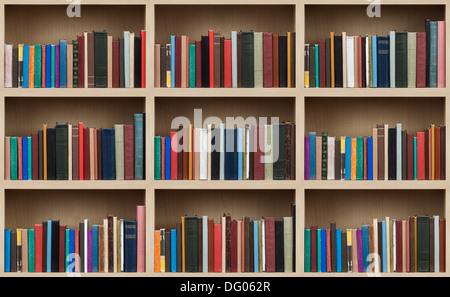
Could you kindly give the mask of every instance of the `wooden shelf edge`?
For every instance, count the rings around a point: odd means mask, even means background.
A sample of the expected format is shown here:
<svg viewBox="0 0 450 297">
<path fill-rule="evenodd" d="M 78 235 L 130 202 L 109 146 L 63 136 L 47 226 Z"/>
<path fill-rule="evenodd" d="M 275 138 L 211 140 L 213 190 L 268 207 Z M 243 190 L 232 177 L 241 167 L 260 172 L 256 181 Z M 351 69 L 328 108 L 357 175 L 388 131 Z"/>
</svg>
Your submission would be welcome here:
<svg viewBox="0 0 450 297">
<path fill-rule="evenodd" d="M 150 93 L 147 89 L 139 88 L 56 88 L 9 88 L 0 89 L 1 93 L 6 97 L 78 97 L 146 97 Z"/>
<path fill-rule="evenodd" d="M 128 181 L 108 180 L 102 180 L 70 181 L 55 180 L 53 181 L 21 181 L 23 180 L 13 181 L 10 180 L 1 182 L 0 184 L 4 189 L 21 190 L 145 190 L 149 185 L 144 181 L 126 180 Z"/>
<path fill-rule="evenodd" d="M 370 3 L 365 0 L 344 0 L 340 1 L 332 0 L 301 0 L 306 5 L 361 5 L 368 6 Z M 445 5 L 447 4 L 446 0 L 416 0 L 412 3 L 409 1 L 401 2 L 397 0 L 383 0 L 380 5 L 409 5 L 407 6 L 416 5 Z"/>
<path fill-rule="evenodd" d="M 363 97 L 361 98 L 370 97 L 414 97 L 437 98 L 446 97 L 449 92 L 446 88 L 305 88 L 300 92 L 306 97 Z"/>
<path fill-rule="evenodd" d="M 204 180 L 192 181 L 161 180 L 153 181 L 153 185 L 156 190 L 180 190 L 184 189 L 195 190 L 293 190 L 298 188 L 298 183 L 294 180 L 266 181 L 264 180 L 258 181 L 208 181 Z"/>
<path fill-rule="evenodd" d="M 156 97 L 282 97 L 280 98 L 287 97 L 295 97 L 299 95 L 298 88 L 154 88 L 152 94 Z"/>
<path fill-rule="evenodd" d="M 406 190 L 410 189 L 419 190 L 421 189 L 426 190 L 446 190 L 449 185 L 448 181 L 444 180 L 426 181 L 393 181 L 385 180 L 381 181 L 341 180 L 332 181 L 328 180 L 316 180 L 307 180 L 302 183 L 305 189 L 312 189 L 319 190 L 323 189 L 338 190 L 340 189 L 345 190 Z"/>
</svg>

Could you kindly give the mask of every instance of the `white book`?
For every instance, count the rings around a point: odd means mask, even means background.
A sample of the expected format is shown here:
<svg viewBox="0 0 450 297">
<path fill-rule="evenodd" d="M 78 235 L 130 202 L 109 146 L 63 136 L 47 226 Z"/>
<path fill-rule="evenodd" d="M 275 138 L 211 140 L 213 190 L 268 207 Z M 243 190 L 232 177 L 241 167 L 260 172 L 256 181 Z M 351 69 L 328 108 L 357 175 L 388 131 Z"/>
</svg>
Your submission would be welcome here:
<svg viewBox="0 0 450 297">
<path fill-rule="evenodd" d="M 440 223 L 438 215 L 434 215 L 434 235 L 435 233 L 434 240 L 434 272 L 440 272 L 440 262 L 439 264 L 440 258 L 440 240 L 439 236 L 440 232 L 440 227 L 439 223 Z"/>
<path fill-rule="evenodd" d="M 402 124 L 397 122 L 396 127 L 396 179 L 398 180 L 402 180 Z"/>
<path fill-rule="evenodd" d="M 354 59 L 354 40 L 353 36 L 347 36 L 346 44 L 347 60 L 347 87 L 350 88 L 354 88 L 355 86 L 354 82 L 355 78 Z"/>
<path fill-rule="evenodd" d="M 347 38 L 346 37 L 346 32 L 342 32 L 342 55 L 343 77 L 343 88 L 346 88 L 347 86 L 347 78 L 346 80 L 347 74 L 347 49 L 346 42 Z M 316 65 L 312 66 L 315 67 L 315 66 Z"/>
<path fill-rule="evenodd" d="M 231 36 L 232 56 L 232 86 L 233 88 L 237 88 L 237 31 L 231 31 Z"/>
<path fill-rule="evenodd" d="M 68 180 L 72 180 L 73 179 L 72 172 L 72 164 L 73 166 L 72 159 L 72 124 L 68 124 Z"/>
<path fill-rule="evenodd" d="M 416 86 L 416 32 L 408 32 L 407 35 L 407 72 L 408 70 L 407 75 L 408 87 L 411 88 L 415 88 Z"/>
<path fill-rule="evenodd" d="M 365 39 L 365 55 L 366 59 L 365 64 L 366 64 L 365 69 L 366 73 L 365 74 L 366 84 L 366 88 L 369 88 L 370 82 L 370 78 L 369 54 L 369 38 L 368 34 L 366 34 Z"/>
<path fill-rule="evenodd" d="M 115 215 L 113 218 L 113 252 L 114 258 L 113 256 L 114 262 L 114 266 L 113 264 L 114 270 L 114 272 L 118 272 L 117 257 L 117 239 L 118 241 L 117 234 L 117 218 Z"/>
<path fill-rule="evenodd" d="M 395 42 L 395 31 L 390 31 L 389 34 L 389 51 L 390 75 L 390 86 L 391 88 L 395 88 Z"/>
<path fill-rule="evenodd" d="M 202 272 L 208 272 L 208 216 L 202 216 Z M 168 267 L 167 271 L 170 271 L 170 267 Z"/>
<path fill-rule="evenodd" d="M 335 137 L 332 137 L 328 136 L 327 143 L 327 179 L 330 180 L 334 180 L 335 178 Z"/>
<path fill-rule="evenodd" d="M 5 58 L 4 65 L 5 68 L 4 73 L 5 77 L 4 78 L 4 87 L 7 88 L 12 88 L 12 77 L 13 49 L 13 45 L 5 45 L 4 48 L 4 60 Z"/>
<path fill-rule="evenodd" d="M 84 263 L 80 264 L 83 265 L 84 265 L 84 272 L 87 273 L 88 271 L 88 257 L 89 259 L 88 252 L 88 222 L 89 224 L 88 219 L 84 219 L 84 257 Z"/>
<path fill-rule="evenodd" d="M 385 134 L 384 141 L 384 155 L 385 153 L 384 164 L 385 170 L 384 172 L 385 180 L 388 180 L 388 158 L 387 154 L 388 150 L 388 141 L 387 137 L 388 133 L 388 124 L 384 124 L 384 136 Z"/>
<path fill-rule="evenodd" d="M 134 40 L 135 34 L 134 32 L 130 32 L 129 37 L 130 38 L 129 45 L 129 65 L 130 63 L 129 70 L 129 86 L 130 88 L 134 88 Z"/>
<path fill-rule="evenodd" d="M 225 124 L 221 123 L 219 126 L 220 136 L 220 165 L 219 176 L 219 180 L 224 180 L 225 170 L 225 141 L 223 141 L 225 138 Z"/>
<path fill-rule="evenodd" d="M 378 130 L 377 128 L 373 128 L 373 132 L 372 136 L 373 142 L 373 148 L 372 153 L 373 151 L 373 180 L 378 180 L 378 134 Z"/>
<path fill-rule="evenodd" d="M 208 141 L 207 134 L 207 129 L 203 128 L 198 128 L 199 133 L 200 157 L 199 163 L 200 165 L 200 180 L 207 180 L 208 176 L 208 163 L 207 152 L 208 146 L 207 139 Z"/>
<path fill-rule="evenodd" d="M 130 86 L 130 32 L 128 31 L 124 31 L 124 37 L 123 35 L 124 43 L 124 80 L 125 88 L 129 88 Z"/>
<path fill-rule="evenodd" d="M 261 226 L 262 230 L 261 234 L 262 240 L 261 239 L 262 245 L 262 272 L 266 272 L 266 257 L 265 250 L 266 252 L 265 241 L 265 220 L 263 219 L 261 219 Z"/>
<path fill-rule="evenodd" d="M 257 88 L 262 88 L 263 86 L 263 37 L 262 32 L 254 32 L 254 87 Z"/>
</svg>

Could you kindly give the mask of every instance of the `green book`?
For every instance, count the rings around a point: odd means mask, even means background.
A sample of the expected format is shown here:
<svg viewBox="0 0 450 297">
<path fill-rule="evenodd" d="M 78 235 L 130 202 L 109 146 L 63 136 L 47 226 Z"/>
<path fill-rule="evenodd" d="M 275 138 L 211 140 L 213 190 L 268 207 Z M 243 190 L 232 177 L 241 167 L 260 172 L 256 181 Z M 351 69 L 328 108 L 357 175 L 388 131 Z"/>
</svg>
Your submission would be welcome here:
<svg viewBox="0 0 450 297">
<path fill-rule="evenodd" d="M 294 252 L 293 248 L 294 244 L 293 239 L 294 239 L 293 228 L 293 217 L 283 217 L 284 225 L 284 256 L 285 272 L 293 272 L 293 264 L 294 266 L 293 259 Z"/>
<path fill-rule="evenodd" d="M 317 229 L 317 271 L 320 271 L 321 267 L 321 229 Z"/>
<path fill-rule="evenodd" d="M 254 87 L 262 88 L 263 86 L 263 41 L 262 32 L 254 32 Z"/>
<path fill-rule="evenodd" d="M 437 21 L 431 21 L 429 22 L 430 30 L 430 35 L 429 40 L 430 38 L 429 61 L 429 87 L 432 88 L 436 88 L 437 86 L 437 39 L 437 33 L 438 35 L 437 28 Z"/>
<path fill-rule="evenodd" d="M 414 180 L 417 180 L 417 137 L 414 137 L 413 139 L 414 143 L 413 145 L 414 147 Z"/>
<path fill-rule="evenodd" d="M 327 180 L 327 150 L 328 136 L 327 132 L 322 132 L 322 180 Z"/>
<path fill-rule="evenodd" d="M 41 88 L 41 82 L 42 62 L 42 56 L 41 51 L 42 53 L 42 48 L 40 44 L 36 44 L 35 47 L 35 67 L 34 76 L 35 74 L 34 81 L 34 87 L 37 88 Z"/>
<path fill-rule="evenodd" d="M 107 31 L 95 31 L 94 34 L 94 79 L 95 87 L 102 88 L 106 88 L 107 86 L 107 56 Z"/>
<path fill-rule="evenodd" d="M 28 271 L 31 272 L 35 272 L 35 230 L 33 229 L 29 229 L 28 232 Z"/>
<path fill-rule="evenodd" d="M 11 150 L 10 148 L 11 163 L 10 161 L 11 167 L 11 180 L 17 180 L 18 178 L 18 158 L 17 160 L 18 154 L 18 150 L 17 137 L 11 137 L 10 140 Z"/>
<path fill-rule="evenodd" d="M 407 32 L 396 32 L 395 35 L 395 87 L 401 87 L 405 88 L 408 86 L 407 59 L 408 55 L 407 54 Z"/>
<path fill-rule="evenodd" d="M 198 272 L 198 216 L 185 216 L 185 272 Z"/>
<path fill-rule="evenodd" d="M 189 87 L 191 88 L 195 88 L 196 86 L 196 71 L 195 73 L 196 62 L 195 58 L 196 56 L 196 45 L 194 44 L 190 44 L 189 47 Z"/>
<path fill-rule="evenodd" d="M 69 265 L 70 261 L 69 262 L 70 256 L 69 258 L 70 248 L 70 240 L 69 242 L 70 236 L 70 229 L 66 229 L 65 232 L 65 271 L 68 272 Z"/>
<path fill-rule="evenodd" d="M 305 229 L 304 239 L 305 243 L 305 255 L 304 264 L 305 262 L 304 272 L 311 272 L 311 230 L 309 229 Z"/>
<path fill-rule="evenodd" d="M 50 80 L 50 86 L 51 88 L 55 88 L 55 60 L 56 50 L 55 45 L 52 44 L 51 47 L 51 58 L 50 56 L 51 61 L 51 65 Z M 47 56 L 46 58 L 48 58 Z"/>
<path fill-rule="evenodd" d="M 363 137 L 357 137 L 357 160 L 356 174 L 356 179 L 359 180 L 363 180 L 364 178 L 364 141 Z"/>
<path fill-rule="evenodd" d="M 430 272 L 430 221 L 429 217 L 425 216 L 417 216 L 417 260 L 416 258 L 417 264 L 417 272 Z"/>
<path fill-rule="evenodd" d="M 73 45 L 73 86 L 74 88 L 78 88 L 78 75 L 79 71 L 78 64 L 78 40 L 74 40 L 72 41 Z"/>
<path fill-rule="evenodd" d="M 154 179 L 157 180 L 161 180 L 161 137 L 157 136 L 156 136 L 154 140 L 155 152 L 155 161 L 154 159 L 155 165 L 155 170 L 154 175 L 155 175 Z"/>
<path fill-rule="evenodd" d="M 273 127 L 274 132 L 278 130 L 278 135 L 274 134 L 274 143 L 273 150 L 274 154 L 273 177 L 274 180 L 285 180 L 285 124 L 274 124 Z"/>
<path fill-rule="evenodd" d="M 264 125 L 264 135 L 265 133 L 264 140 L 264 179 L 267 180 L 273 180 L 273 147 L 273 125 Z"/>
<path fill-rule="evenodd" d="M 254 34 L 251 30 L 247 32 L 241 32 L 241 54 L 242 76 L 242 87 L 247 88 L 254 88 Z"/>
<path fill-rule="evenodd" d="M 116 164 L 116 180 L 124 180 L 124 125 L 122 124 L 116 124 L 114 125 L 115 133 L 115 144 Z"/>
<path fill-rule="evenodd" d="M 68 180 L 68 124 L 56 124 L 55 131 L 56 129 L 56 180 Z"/>
<path fill-rule="evenodd" d="M 31 137 L 27 137 L 27 161 L 27 172 L 28 180 L 32 180 L 32 139 Z"/>
</svg>

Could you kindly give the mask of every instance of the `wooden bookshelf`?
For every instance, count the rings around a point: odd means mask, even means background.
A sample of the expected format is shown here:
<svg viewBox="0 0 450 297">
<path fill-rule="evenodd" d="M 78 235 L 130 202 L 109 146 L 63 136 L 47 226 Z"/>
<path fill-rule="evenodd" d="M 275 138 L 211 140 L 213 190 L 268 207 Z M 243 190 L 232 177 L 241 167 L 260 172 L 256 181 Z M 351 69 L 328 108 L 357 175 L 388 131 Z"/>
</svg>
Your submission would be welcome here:
<svg viewBox="0 0 450 297">
<path fill-rule="evenodd" d="M 372 33 L 387 35 L 389 30 L 425 31 L 425 18 L 444 20 L 450 13 L 448 0 L 382 0 L 381 18 L 367 18 L 366 9 L 370 3 L 365 0 L 199 0 L 82 0 L 81 18 L 68 18 L 66 14 L 67 3 L 59 0 L 0 0 L 0 52 L 0 276 L 43 276 L 38 273 L 4 273 L 4 228 L 30 228 L 44 219 L 53 218 L 75 228 L 81 219 L 88 218 L 91 222 L 105 218 L 108 211 L 120 217 L 135 220 L 135 205 L 146 205 L 146 273 L 81 273 L 82 277 L 103 276 L 172 277 L 181 273 L 154 273 L 154 228 L 167 227 L 179 221 L 181 215 L 208 215 L 217 219 L 224 212 L 229 212 L 236 218 L 243 215 L 280 217 L 290 215 L 290 203 L 296 203 L 295 273 L 189 273 L 181 276 L 240 277 L 256 276 L 285 277 L 307 276 L 314 277 L 368 276 L 364 273 L 304 273 L 304 228 L 314 224 L 328 225 L 333 220 L 341 226 L 358 226 L 375 218 L 420 214 L 439 215 L 447 219 L 445 229 L 450 230 L 450 180 L 443 181 L 304 181 L 304 136 L 310 131 L 326 131 L 338 135 L 369 134 L 368 129 L 381 122 L 401 122 L 411 131 L 422 129 L 432 121 L 446 126 L 450 121 L 450 59 L 447 59 L 447 87 L 442 89 L 358 89 L 304 88 L 304 43 L 325 39 L 330 31 L 354 34 Z M 168 136 L 173 116 L 184 116 L 192 120 L 194 108 L 203 108 L 203 117 L 252 116 L 278 116 L 282 120 L 292 120 L 296 125 L 296 179 L 287 181 L 154 181 L 154 136 Z M 4 181 L 4 136 L 27 135 L 41 128 L 44 121 L 52 125 L 58 121 L 84 121 L 96 127 L 108 127 L 118 122 L 131 123 L 133 113 L 146 112 L 146 181 Z M 296 87 L 279 89 L 212 89 L 154 88 L 154 43 L 167 43 L 170 34 L 186 34 L 196 41 L 209 29 L 215 29 L 228 38 L 231 30 L 270 31 L 283 34 L 287 31 L 296 31 Z M 83 31 L 106 30 L 116 39 L 126 30 L 138 31 L 143 28 L 147 31 L 146 89 L 4 89 L 4 44 L 55 42 L 60 39 L 72 40 Z M 386 277 L 409 276 L 443 276 L 438 273 L 380 273 Z M 450 276 L 450 235 L 446 239 L 446 276 Z M 450 27 L 447 21 L 446 33 L 446 56 L 450 58 Z M 450 157 L 450 135 L 446 134 L 446 155 Z M 446 161 L 446 177 L 450 176 L 450 163 Z M 66 277 L 66 273 L 52 273 L 51 276 Z"/>
</svg>

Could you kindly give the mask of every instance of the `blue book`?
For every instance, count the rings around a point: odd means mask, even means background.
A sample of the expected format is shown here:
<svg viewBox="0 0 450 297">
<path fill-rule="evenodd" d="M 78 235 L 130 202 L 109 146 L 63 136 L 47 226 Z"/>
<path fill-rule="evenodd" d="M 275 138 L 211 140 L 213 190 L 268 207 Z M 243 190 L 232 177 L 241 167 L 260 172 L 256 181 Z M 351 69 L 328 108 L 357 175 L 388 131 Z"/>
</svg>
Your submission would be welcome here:
<svg viewBox="0 0 450 297">
<path fill-rule="evenodd" d="M 7 272 L 11 272 L 11 261 L 10 263 L 11 257 L 11 231 L 10 229 L 6 229 L 4 235 L 5 236 L 4 241 L 4 271 Z"/>
<path fill-rule="evenodd" d="M 102 174 L 103 180 L 116 180 L 115 167 L 116 169 L 115 162 L 115 132 L 114 128 L 110 128 L 106 129 L 104 127 L 101 131 L 102 139 Z"/>
<path fill-rule="evenodd" d="M 317 229 L 317 269 L 319 273 L 321 269 L 321 259 L 322 261 L 321 252 L 321 229 Z"/>
<path fill-rule="evenodd" d="M 351 137 L 346 137 L 345 142 L 345 179 L 347 180 L 351 180 Z"/>
<path fill-rule="evenodd" d="M 195 88 L 196 84 L 195 70 L 196 66 L 195 57 L 196 59 L 196 45 L 194 44 L 190 44 L 189 47 L 189 87 L 191 88 Z"/>
<path fill-rule="evenodd" d="M 143 114 L 134 114 L 134 130 L 135 136 L 134 134 L 135 148 L 135 180 L 143 180 L 144 172 L 143 171 L 144 160 L 143 156 L 144 152 L 144 146 L 143 123 Z"/>
<path fill-rule="evenodd" d="M 48 219 L 47 224 L 47 264 L 47 272 L 51 272 L 52 271 L 51 266 L 51 258 L 52 244 L 51 246 L 52 240 L 52 221 Z"/>
<path fill-rule="evenodd" d="M 322 229 L 321 232 L 321 252 L 322 256 L 321 263 L 321 272 L 327 272 L 327 261 L 326 254 L 327 256 L 326 241 L 326 229 Z"/>
<path fill-rule="evenodd" d="M 61 40 L 59 41 L 60 49 L 60 56 L 59 54 L 60 60 L 60 88 L 66 88 L 67 86 L 67 40 Z"/>
<path fill-rule="evenodd" d="M 382 270 L 383 272 L 387 272 L 387 260 L 386 241 L 386 221 L 382 221 L 382 259 L 383 257 Z"/>
<path fill-rule="evenodd" d="M 23 137 L 22 140 L 22 164 L 23 170 L 22 172 L 23 180 L 28 180 L 28 143 L 28 139 L 27 137 Z"/>
<path fill-rule="evenodd" d="M 373 180 L 373 139 L 372 137 L 368 137 L 367 140 L 367 179 L 369 180 Z"/>
<path fill-rule="evenodd" d="M 28 145 L 28 165 L 27 170 L 28 176 L 28 180 L 32 180 L 32 138 L 30 137 L 29 136 L 27 141 Z"/>
<path fill-rule="evenodd" d="M 70 228 L 69 235 L 69 253 L 72 255 L 74 255 L 75 251 L 75 230 L 71 229 Z M 70 269 L 70 272 L 75 272 L 75 264 L 74 266 L 75 257 L 70 257 L 70 261 L 69 265 Z M 94 258 L 93 259 L 94 261 Z"/>
<path fill-rule="evenodd" d="M 342 252 L 341 243 L 342 245 L 341 238 L 341 230 L 339 229 L 340 230 L 336 230 L 336 268 L 336 272 L 342 272 Z"/>
<path fill-rule="evenodd" d="M 46 71 L 45 76 L 46 74 L 45 84 L 45 88 L 50 88 L 51 86 L 51 45 L 49 44 L 45 46 L 46 56 L 46 62 L 45 68 L 46 66 Z M 44 87 L 43 85 L 42 87 Z"/>
<path fill-rule="evenodd" d="M 171 272 L 177 272 L 177 238 L 176 229 L 172 229 L 171 232 Z"/>
<path fill-rule="evenodd" d="M 99 270 L 99 265 L 98 250 L 99 230 L 99 226 L 97 225 L 92 225 L 92 272 L 98 272 Z"/>
<path fill-rule="evenodd" d="M 55 88 L 55 83 L 56 75 L 55 71 L 56 67 L 55 63 L 56 51 L 56 47 L 55 45 L 51 45 L 51 55 L 47 57 L 46 58 L 46 59 L 50 58 L 51 63 L 51 67 L 47 70 L 46 68 L 46 71 L 50 70 L 50 86 L 51 88 Z"/>
<path fill-rule="evenodd" d="M 378 80 L 377 79 L 378 71 L 377 66 L 378 62 L 377 57 L 377 37 L 378 36 L 374 35 L 372 37 L 372 70 L 373 88 L 379 87 L 377 85 Z"/>
<path fill-rule="evenodd" d="M 29 88 L 29 45 L 24 45 L 23 48 L 23 88 Z"/>
<path fill-rule="evenodd" d="M 124 272 L 136 272 L 137 270 L 137 221 L 124 221 Z"/>
<path fill-rule="evenodd" d="M 430 30 L 430 55 L 429 60 L 430 58 L 429 67 L 429 87 L 432 88 L 436 88 L 437 86 L 437 39 L 438 41 L 437 34 L 437 21 L 431 21 L 429 22 Z"/>
<path fill-rule="evenodd" d="M 413 137 L 414 156 L 414 180 L 417 180 L 417 137 Z"/>
<path fill-rule="evenodd" d="M 378 36 L 377 39 L 377 86 L 383 88 L 390 88 L 390 55 L 389 36 Z"/>
<path fill-rule="evenodd" d="M 242 128 L 238 128 L 237 131 L 237 144 L 238 164 L 238 180 L 243 180 L 243 130 Z"/>
<path fill-rule="evenodd" d="M 171 178 L 171 138 L 169 137 L 165 137 L 165 178 L 166 180 L 170 180 Z"/>
<path fill-rule="evenodd" d="M 316 178 L 316 132 L 310 132 L 309 135 L 309 179 L 311 180 L 315 180 Z"/>
<path fill-rule="evenodd" d="M 237 141 L 237 129 L 225 129 L 225 180 L 238 180 L 238 164 Z"/>
<path fill-rule="evenodd" d="M 367 272 L 369 267 L 369 263 L 368 259 L 369 255 L 369 230 L 368 225 L 362 225 L 362 241 L 363 263 L 363 272 Z"/>
<path fill-rule="evenodd" d="M 258 222 L 259 221 L 255 220 L 253 222 L 254 239 L 253 237 L 254 249 L 254 272 L 259 272 L 259 237 Z"/>
<path fill-rule="evenodd" d="M 319 46 L 317 43 L 315 46 L 315 84 L 316 88 L 319 88 L 320 83 L 319 82 L 319 77 L 320 79 L 319 72 Z"/>
<path fill-rule="evenodd" d="M 171 35 L 171 88 L 175 88 L 175 56 L 175 51 L 176 47 L 175 42 L 175 35 Z"/>
</svg>

